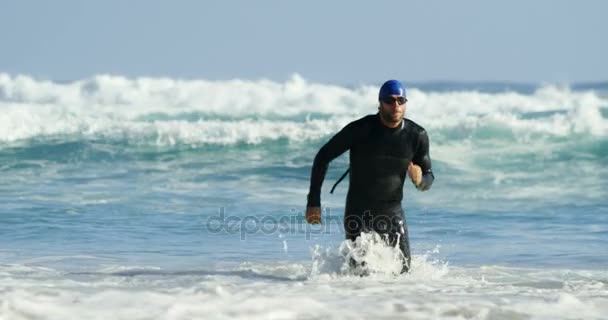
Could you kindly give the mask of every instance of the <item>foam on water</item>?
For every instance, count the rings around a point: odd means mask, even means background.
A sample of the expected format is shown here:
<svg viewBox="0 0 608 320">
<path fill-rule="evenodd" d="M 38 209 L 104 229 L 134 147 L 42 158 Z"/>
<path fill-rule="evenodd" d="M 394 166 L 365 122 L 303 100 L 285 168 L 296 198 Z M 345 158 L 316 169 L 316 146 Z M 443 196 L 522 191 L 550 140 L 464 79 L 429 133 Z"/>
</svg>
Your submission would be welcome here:
<svg viewBox="0 0 608 320">
<path fill-rule="evenodd" d="M 376 91 L 375 86 L 362 86 L 352 89 L 338 86 L 309 83 L 297 74 L 285 83 L 235 80 L 230 81 L 180 80 L 156 78 L 129 79 L 118 76 L 101 76 L 69 83 L 59 83 L 35 80 L 27 76 L 12 76 L 0 73 L 0 106 L 4 115 L 0 121 L 0 142 L 6 142 L 74 135 L 86 139 L 123 139 L 151 144 L 230 144 L 238 142 L 257 143 L 282 137 L 298 141 L 326 136 L 355 118 L 375 111 Z M 485 93 L 473 91 L 449 92 L 427 92 L 412 88 L 409 94 L 408 115 L 431 130 L 440 144 L 459 138 L 512 140 L 519 141 L 550 137 L 566 137 L 573 134 L 605 137 L 608 133 L 608 123 L 601 110 L 608 106 L 608 100 L 592 91 L 573 91 L 566 87 L 546 86 L 529 95 L 515 92 Z"/>
<path fill-rule="evenodd" d="M 365 256 L 376 271 L 365 277 L 342 272 L 342 267 L 335 263 L 338 257 L 343 257 L 343 246 L 329 250 L 313 249 L 313 266 L 303 263 L 244 263 L 239 266 L 205 269 L 183 270 L 166 270 L 155 267 L 133 267 L 121 266 L 105 267 L 97 271 L 79 272 L 56 270 L 23 265 L 0 265 L 0 275 L 3 285 L 0 293 L 0 319 L 189 319 L 194 318 L 217 319 L 280 319 L 291 318 L 332 319 L 354 319 L 406 317 L 412 319 L 569 319 L 573 318 L 602 319 L 608 311 L 608 274 L 604 271 L 523 269 L 492 266 L 470 267 L 450 267 L 432 258 L 433 252 L 414 257 L 413 272 L 403 275 L 395 275 L 386 265 L 392 263 L 387 249 L 369 237 L 365 240 L 374 254 Z M 323 271 L 316 263 L 333 266 Z"/>
</svg>

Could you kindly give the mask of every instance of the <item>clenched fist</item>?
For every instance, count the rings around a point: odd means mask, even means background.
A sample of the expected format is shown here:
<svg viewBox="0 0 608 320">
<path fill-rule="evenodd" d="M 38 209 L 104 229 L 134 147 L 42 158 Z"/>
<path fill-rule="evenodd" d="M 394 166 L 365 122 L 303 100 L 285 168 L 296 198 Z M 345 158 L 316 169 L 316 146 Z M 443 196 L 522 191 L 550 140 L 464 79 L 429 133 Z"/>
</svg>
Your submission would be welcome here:
<svg viewBox="0 0 608 320">
<path fill-rule="evenodd" d="M 306 213 L 305 217 L 307 222 L 310 224 L 320 224 L 321 222 L 321 208 L 319 207 L 307 207 L 306 209 Z"/>
<path fill-rule="evenodd" d="M 413 162 L 410 162 L 408 166 L 408 175 L 415 186 L 418 187 L 422 181 L 422 171 L 420 166 L 413 164 Z"/>
</svg>

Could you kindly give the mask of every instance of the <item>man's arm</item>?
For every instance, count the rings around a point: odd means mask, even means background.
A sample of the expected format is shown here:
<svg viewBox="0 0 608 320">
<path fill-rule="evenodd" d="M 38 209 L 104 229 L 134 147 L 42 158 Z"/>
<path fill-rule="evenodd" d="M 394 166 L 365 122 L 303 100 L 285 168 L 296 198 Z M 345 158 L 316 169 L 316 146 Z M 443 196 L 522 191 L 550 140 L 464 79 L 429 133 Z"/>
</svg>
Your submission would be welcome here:
<svg viewBox="0 0 608 320">
<path fill-rule="evenodd" d="M 419 135 L 418 147 L 413 159 L 413 164 L 419 166 L 421 169 L 422 177 L 420 183 L 416 185 L 418 190 L 425 191 L 429 189 L 434 181 L 434 177 L 431 166 L 431 161 L 429 153 L 429 141 L 428 136 L 425 130 L 422 130 Z"/>
<path fill-rule="evenodd" d="M 328 141 L 318 152 L 314 160 L 311 172 L 310 187 L 307 199 L 307 207 L 320 207 L 320 196 L 322 184 L 325 177 L 328 166 L 330 162 L 342 154 L 350 148 L 354 139 L 353 136 L 356 130 L 354 123 L 350 123 Z"/>
</svg>

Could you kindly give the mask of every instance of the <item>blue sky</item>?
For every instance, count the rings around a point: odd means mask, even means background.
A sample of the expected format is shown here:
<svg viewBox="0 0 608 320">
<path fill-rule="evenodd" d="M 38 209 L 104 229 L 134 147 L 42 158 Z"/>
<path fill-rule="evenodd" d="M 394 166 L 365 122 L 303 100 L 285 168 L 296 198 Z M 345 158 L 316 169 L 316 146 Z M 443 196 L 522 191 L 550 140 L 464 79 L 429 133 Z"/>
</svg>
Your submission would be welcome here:
<svg viewBox="0 0 608 320">
<path fill-rule="evenodd" d="M 368 83 L 393 78 L 415 81 L 455 80 L 468 81 L 556 82 L 563 83 L 608 80 L 607 1 L 520 0 L 502 1 L 467 0 L 459 1 L 287 1 L 235 1 L 145 1 L 141 0 L 65 1 L 0 0 L 0 72 L 27 74 L 46 79 L 73 80 L 97 74 L 116 74 L 128 76 L 167 76 L 176 78 L 227 79 L 234 78 L 284 80 L 295 72 L 312 81 L 339 83 Z"/>
</svg>

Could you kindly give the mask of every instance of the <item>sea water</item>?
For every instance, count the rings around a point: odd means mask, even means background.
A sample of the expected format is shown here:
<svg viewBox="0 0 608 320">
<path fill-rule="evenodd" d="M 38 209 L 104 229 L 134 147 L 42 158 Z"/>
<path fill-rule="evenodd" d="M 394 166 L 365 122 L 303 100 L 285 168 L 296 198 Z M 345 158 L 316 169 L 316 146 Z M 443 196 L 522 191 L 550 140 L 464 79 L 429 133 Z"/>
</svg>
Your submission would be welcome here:
<svg viewBox="0 0 608 320">
<path fill-rule="evenodd" d="M 362 277 L 347 268 L 346 258 L 354 253 L 352 243 L 343 242 L 342 217 L 348 178 L 329 195 L 331 185 L 349 165 L 347 153 L 331 163 L 322 192 L 323 225 L 305 225 L 303 217 L 312 161 L 319 148 L 348 122 L 376 112 L 378 83 L 351 85 L 313 83 L 296 74 L 283 84 L 267 80 L 210 81 L 163 78 L 131 78 L 103 75 L 72 82 L 47 81 L 26 76 L 0 74 L 0 319 L 411 319 L 608 319 L 608 84 L 603 84 L 407 83 L 408 91 L 407 117 L 426 128 L 430 138 L 430 152 L 436 179 L 430 191 L 421 193 L 406 181 L 403 200 L 413 255 L 412 273 L 398 276 L 398 253 L 369 234 L 360 239 L 368 262 L 368 276 Z"/>
</svg>

